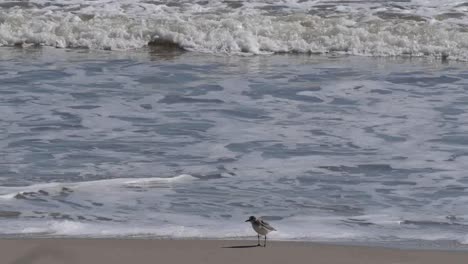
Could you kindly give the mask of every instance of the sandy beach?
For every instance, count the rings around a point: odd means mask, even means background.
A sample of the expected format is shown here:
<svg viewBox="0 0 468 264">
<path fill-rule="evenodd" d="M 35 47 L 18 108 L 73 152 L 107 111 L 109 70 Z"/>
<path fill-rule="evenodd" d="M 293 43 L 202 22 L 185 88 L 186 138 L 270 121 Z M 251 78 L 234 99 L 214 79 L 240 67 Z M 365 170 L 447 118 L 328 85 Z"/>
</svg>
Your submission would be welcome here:
<svg viewBox="0 0 468 264">
<path fill-rule="evenodd" d="M 141 264 L 150 263 L 203 263 L 207 264 L 216 263 L 305 263 L 328 264 L 435 264 L 445 263 L 456 264 L 466 263 L 468 256 L 467 252 L 416 250 L 404 250 L 372 247 L 329 245 L 314 243 L 290 242 L 271 242 L 266 248 L 260 247 L 255 247 L 255 241 L 192 240 L 155 240 L 133 239 L 9 239 L 0 241 L 1 263 L 10 264 L 73 264 L 88 263 L 111 264 L 137 263 Z"/>
</svg>

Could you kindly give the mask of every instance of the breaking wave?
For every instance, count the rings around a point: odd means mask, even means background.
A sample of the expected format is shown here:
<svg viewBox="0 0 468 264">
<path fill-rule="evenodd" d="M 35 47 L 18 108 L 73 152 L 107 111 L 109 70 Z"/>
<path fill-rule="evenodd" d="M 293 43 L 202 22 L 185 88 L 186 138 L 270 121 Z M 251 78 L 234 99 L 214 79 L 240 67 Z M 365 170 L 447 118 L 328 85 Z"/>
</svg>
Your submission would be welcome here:
<svg viewBox="0 0 468 264">
<path fill-rule="evenodd" d="M 83 1 L 60 5 L 42 1 L 32 2 L 27 5 L 3 6 L 0 10 L 0 45 L 9 46 L 20 46 L 41 45 L 62 48 L 81 48 L 115 50 L 137 49 L 152 45 L 209 53 L 247 54 L 295 53 L 318 54 L 334 53 L 369 56 L 425 56 L 455 60 L 468 60 L 468 35 L 463 11 L 466 7 L 454 2 L 441 6 L 436 4 L 421 6 L 385 3 L 378 6 L 374 3 L 348 4 L 337 1 L 289 1 L 284 5 L 267 5 L 261 2 L 250 1 L 246 2 L 239 1 L 237 6 L 229 2 L 207 1 L 203 3 L 180 2 L 168 1 L 164 3 L 119 1 Z"/>
</svg>

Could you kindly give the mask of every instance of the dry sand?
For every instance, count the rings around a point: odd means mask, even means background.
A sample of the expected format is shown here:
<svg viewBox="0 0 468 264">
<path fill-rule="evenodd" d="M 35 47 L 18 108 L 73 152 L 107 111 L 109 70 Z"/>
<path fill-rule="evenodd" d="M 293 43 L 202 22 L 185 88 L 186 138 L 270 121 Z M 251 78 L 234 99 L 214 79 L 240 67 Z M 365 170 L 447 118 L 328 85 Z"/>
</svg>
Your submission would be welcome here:
<svg viewBox="0 0 468 264">
<path fill-rule="evenodd" d="M 0 241 L 0 264 L 77 264 L 81 263 L 94 264 L 109 264 L 180 263 L 189 264 L 202 263 L 207 264 L 254 263 L 258 264 L 269 263 L 353 264 L 463 264 L 468 263 L 468 252 L 416 250 L 405 250 L 371 247 L 333 245 L 313 243 L 287 242 L 271 242 L 266 248 L 252 247 L 257 241 L 190 240 L 155 240 L 133 239 L 8 239 Z"/>
</svg>

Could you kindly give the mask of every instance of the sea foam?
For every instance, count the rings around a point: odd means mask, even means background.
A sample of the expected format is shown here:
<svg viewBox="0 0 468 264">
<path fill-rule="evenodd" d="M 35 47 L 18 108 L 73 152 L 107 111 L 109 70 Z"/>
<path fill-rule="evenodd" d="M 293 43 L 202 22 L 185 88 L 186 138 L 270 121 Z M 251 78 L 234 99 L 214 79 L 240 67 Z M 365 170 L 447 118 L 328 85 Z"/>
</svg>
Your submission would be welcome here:
<svg viewBox="0 0 468 264">
<path fill-rule="evenodd" d="M 137 178 L 117 178 L 100 180 L 66 183 L 43 183 L 26 186 L 12 187 L 0 186 L 0 199 L 13 199 L 16 195 L 24 193 L 44 191 L 51 192 L 61 192 L 65 191 L 97 189 L 105 187 L 115 189 L 122 187 L 136 187 L 140 186 L 145 187 L 151 186 L 157 184 L 166 184 L 187 182 L 198 179 L 188 174 L 182 174 L 177 176 L 164 178 L 159 177 Z"/>
<path fill-rule="evenodd" d="M 429 1 L 424 1 L 416 5 L 377 4 L 371 3 L 330 5 L 328 9 L 318 4 L 289 1 L 284 6 L 268 5 L 261 2 L 240 2 L 240 7 L 226 5 L 224 2 L 210 1 L 205 5 L 187 2 L 181 3 L 172 2 L 164 4 L 121 1 L 78 1 L 73 5 L 61 5 L 37 1 L 32 8 L 0 8 L 0 45 L 42 45 L 63 48 L 78 48 L 124 50 L 143 48 L 149 44 L 159 45 L 171 43 L 175 47 L 198 52 L 237 54 L 304 53 L 337 53 L 368 56 L 427 56 L 445 59 L 468 60 L 468 34 L 464 28 L 465 23 L 464 16 L 458 14 L 464 11 L 464 7 L 451 2 L 441 6 Z"/>
</svg>

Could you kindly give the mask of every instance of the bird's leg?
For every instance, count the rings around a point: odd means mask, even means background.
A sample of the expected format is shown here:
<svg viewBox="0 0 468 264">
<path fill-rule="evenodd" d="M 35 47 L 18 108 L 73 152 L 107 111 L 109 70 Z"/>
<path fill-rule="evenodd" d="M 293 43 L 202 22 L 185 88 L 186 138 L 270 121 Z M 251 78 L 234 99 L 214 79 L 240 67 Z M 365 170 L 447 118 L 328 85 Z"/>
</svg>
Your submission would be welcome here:
<svg viewBox="0 0 468 264">
<path fill-rule="evenodd" d="M 266 247 L 267 236 L 265 235 L 264 243 L 264 247 Z"/>
<path fill-rule="evenodd" d="M 261 246 L 260 243 L 260 235 L 258 233 L 257 237 L 258 235 L 258 242 L 257 246 Z"/>
</svg>

